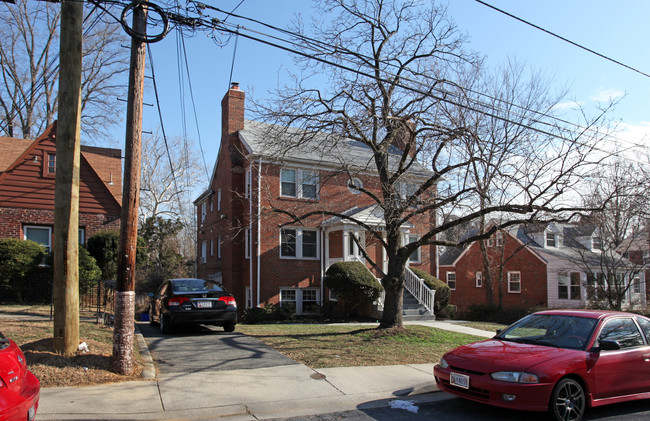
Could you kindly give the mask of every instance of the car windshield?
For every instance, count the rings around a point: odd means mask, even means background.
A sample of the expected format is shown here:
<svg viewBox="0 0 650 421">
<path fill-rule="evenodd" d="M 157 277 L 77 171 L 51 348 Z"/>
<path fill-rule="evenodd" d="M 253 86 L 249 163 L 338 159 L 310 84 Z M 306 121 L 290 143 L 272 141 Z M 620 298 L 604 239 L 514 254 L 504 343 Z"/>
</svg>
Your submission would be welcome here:
<svg viewBox="0 0 650 421">
<path fill-rule="evenodd" d="M 223 292 L 224 290 L 219 284 L 213 281 L 198 279 L 185 279 L 172 282 L 172 289 L 175 293 L 192 292 L 201 292 L 205 291 L 212 292 Z"/>
<path fill-rule="evenodd" d="M 571 349 L 584 349 L 597 323 L 596 319 L 581 317 L 560 315 L 538 314 L 534 314 L 523 318 L 500 333 L 497 338 L 508 341 Z"/>
</svg>

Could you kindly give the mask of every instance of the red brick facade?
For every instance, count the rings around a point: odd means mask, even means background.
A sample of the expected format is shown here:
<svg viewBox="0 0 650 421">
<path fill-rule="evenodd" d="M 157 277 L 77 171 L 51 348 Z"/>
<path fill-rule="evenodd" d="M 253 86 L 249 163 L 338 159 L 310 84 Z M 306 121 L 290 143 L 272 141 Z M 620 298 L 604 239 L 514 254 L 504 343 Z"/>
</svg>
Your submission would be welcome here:
<svg viewBox="0 0 650 421">
<path fill-rule="evenodd" d="M 547 306 L 547 270 L 546 263 L 518 240 L 506 232 L 500 232 L 501 240 L 497 241 L 496 236 L 486 242 L 490 273 L 492 278 L 492 299 L 489 298 L 488 274 L 485 268 L 484 261 L 479 242 L 472 243 L 456 260 L 453 265 L 440 267 L 440 279 L 448 283 L 450 271 L 455 274 L 455 288 L 452 288 L 450 304 L 456 305 L 459 315 L 468 311 L 472 305 L 497 305 L 501 302 L 502 308 L 523 309 L 541 306 Z M 481 284 L 477 284 L 477 272 L 480 272 Z"/>
<path fill-rule="evenodd" d="M 279 302 L 281 289 L 293 290 L 297 296 L 310 297 L 315 296 L 319 305 L 325 305 L 329 295 L 321 281 L 329 260 L 343 259 L 345 253 L 344 232 L 340 229 L 327 229 L 321 224 L 332 216 L 321 215 L 284 227 L 299 232 L 316 233 L 318 250 L 315 257 L 281 257 L 281 225 L 290 221 L 287 216 L 267 211 L 273 207 L 299 214 L 322 209 L 325 202 L 329 211 L 340 213 L 352 208 L 372 205 L 371 199 L 362 194 L 353 194 L 348 187 L 348 178 L 344 173 L 328 168 L 319 167 L 317 163 L 305 164 L 303 168 L 318 172 L 319 187 L 317 200 L 282 196 L 280 175 L 283 164 L 256 159 L 249 161 L 238 132 L 244 129 L 244 93 L 235 86 L 228 91 L 222 102 L 222 138 L 219 153 L 209 189 L 195 201 L 197 208 L 197 277 L 221 277 L 224 286 L 234 294 L 241 308 Z M 422 247 L 420 262 L 412 264 L 432 273 L 435 267 L 433 246 Z M 378 242 L 369 233 L 366 237 L 366 252 L 381 265 L 382 249 Z M 428 214 L 413 222 L 412 234 L 428 232 L 432 221 Z M 370 175 L 360 177 L 365 189 L 379 191 L 378 179 Z M 295 163 L 294 168 L 302 168 Z"/>
</svg>

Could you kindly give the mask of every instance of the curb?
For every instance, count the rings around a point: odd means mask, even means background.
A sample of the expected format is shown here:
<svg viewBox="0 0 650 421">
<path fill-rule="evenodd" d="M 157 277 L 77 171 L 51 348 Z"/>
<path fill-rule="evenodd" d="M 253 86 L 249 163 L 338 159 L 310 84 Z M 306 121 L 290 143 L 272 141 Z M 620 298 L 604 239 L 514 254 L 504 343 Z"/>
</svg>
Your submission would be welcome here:
<svg viewBox="0 0 650 421">
<path fill-rule="evenodd" d="M 148 380 L 152 380 L 156 378 L 156 372 L 154 362 L 145 340 L 142 334 L 139 329 L 138 325 L 134 322 L 135 331 L 135 335 L 139 349 L 140 354 L 144 367 L 142 373 L 142 378 Z"/>
</svg>

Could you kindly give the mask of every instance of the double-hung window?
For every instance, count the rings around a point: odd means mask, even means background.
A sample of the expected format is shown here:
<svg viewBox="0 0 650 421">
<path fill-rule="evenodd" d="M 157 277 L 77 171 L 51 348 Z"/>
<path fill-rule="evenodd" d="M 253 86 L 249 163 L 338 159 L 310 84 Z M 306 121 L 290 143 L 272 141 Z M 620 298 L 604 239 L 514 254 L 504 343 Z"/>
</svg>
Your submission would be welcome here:
<svg viewBox="0 0 650 421">
<path fill-rule="evenodd" d="M 282 168 L 280 177 L 281 185 L 281 196 L 306 199 L 318 199 L 318 186 L 319 180 L 317 172 L 308 170 L 288 168 Z"/>
<path fill-rule="evenodd" d="M 412 263 L 420 263 L 421 261 L 421 251 L 419 247 L 409 256 L 409 262 Z M 408 241 L 409 243 L 413 243 L 419 241 L 420 238 L 419 235 L 409 235 L 408 237 Z"/>
<path fill-rule="evenodd" d="M 508 278 L 508 292 L 511 293 L 521 293 L 521 276 L 520 272 L 508 272 L 507 276 Z"/>
<path fill-rule="evenodd" d="M 299 228 L 287 228 L 281 230 L 280 257 L 285 258 L 310 259 L 316 259 L 318 255 L 318 231 L 313 229 Z"/>
<path fill-rule="evenodd" d="M 546 233 L 546 247 L 557 247 L 557 239 L 556 234 L 552 233 Z"/>
<path fill-rule="evenodd" d="M 581 297 L 581 288 L 580 273 L 576 272 L 570 273 L 560 273 L 558 280 L 558 299 L 579 300 Z"/>
<path fill-rule="evenodd" d="M 475 275 L 476 284 L 475 284 L 477 288 L 481 288 L 482 286 L 482 273 L 481 271 L 477 271 Z"/>
<path fill-rule="evenodd" d="M 454 272 L 447 272 L 446 276 L 447 280 L 447 283 L 451 291 L 456 289 L 456 273 Z"/>
<path fill-rule="evenodd" d="M 315 288 L 280 288 L 280 306 L 290 308 L 297 314 L 304 314 L 317 313 L 319 308 L 319 290 Z"/>
</svg>

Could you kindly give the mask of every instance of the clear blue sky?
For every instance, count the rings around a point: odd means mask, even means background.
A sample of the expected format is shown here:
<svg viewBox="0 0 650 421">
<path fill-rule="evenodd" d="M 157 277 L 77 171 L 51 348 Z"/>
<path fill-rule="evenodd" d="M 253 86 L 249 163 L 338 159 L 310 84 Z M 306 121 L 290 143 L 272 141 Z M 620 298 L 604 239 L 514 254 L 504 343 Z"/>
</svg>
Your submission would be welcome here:
<svg viewBox="0 0 650 421">
<path fill-rule="evenodd" d="M 625 95 L 610 116 L 621 121 L 620 127 L 626 130 L 616 136 L 632 142 L 650 144 L 643 136 L 650 133 L 650 79 L 580 49 L 491 9 L 473 0 L 448 0 L 448 12 L 460 29 L 470 37 L 470 48 L 488 57 L 488 63 L 494 67 L 512 58 L 524 61 L 534 68 L 545 72 L 557 88 L 568 87 L 570 91 L 567 99 L 574 100 L 591 112 L 597 100 Z M 649 24 L 650 2 L 643 0 L 575 0 L 571 1 L 485 0 L 490 4 L 637 69 L 650 73 Z M 220 101 L 228 88 L 235 41 L 233 37 L 226 46 L 218 46 L 202 30 L 185 40 L 201 140 L 208 171 L 212 170 L 219 147 L 220 123 Z M 199 144 L 188 84 L 179 89 L 178 62 L 178 33 L 174 30 L 162 42 L 151 44 L 165 127 L 168 136 L 182 135 L 185 131 L 198 150 Z M 263 98 L 268 91 L 287 81 L 287 69 L 291 69 L 293 63 L 288 53 L 240 37 L 234 63 L 233 78 L 250 97 Z M 314 13 L 312 3 L 306 0 L 244 0 L 235 13 L 285 28 L 294 14 L 299 12 L 307 22 Z M 144 130 L 155 130 L 159 123 L 155 108 L 145 107 Z M 230 12 L 242 0 L 202 0 L 208 4 Z M 145 91 L 145 102 L 154 103 L 153 89 Z M 186 130 L 182 118 L 181 101 L 185 101 Z M 116 133 L 115 139 L 123 139 L 123 133 Z M 241 23 L 230 17 L 229 22 Z M 224 16 L 214 12 L 211 16 Z"/>
</svg>

